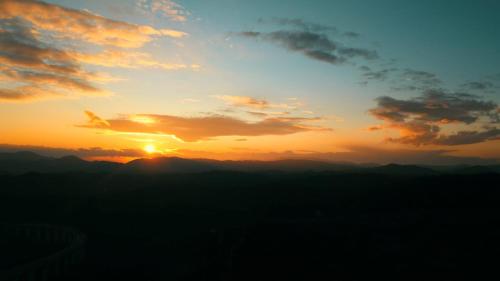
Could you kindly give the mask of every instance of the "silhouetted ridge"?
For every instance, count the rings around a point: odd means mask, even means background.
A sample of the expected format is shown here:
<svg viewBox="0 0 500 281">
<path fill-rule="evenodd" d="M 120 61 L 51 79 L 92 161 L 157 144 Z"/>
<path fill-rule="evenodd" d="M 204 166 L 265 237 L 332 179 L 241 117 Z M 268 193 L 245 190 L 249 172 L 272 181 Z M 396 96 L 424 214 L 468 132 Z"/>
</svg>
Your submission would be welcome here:
<svg viewBox="0 0 500 281">
<path fill-rule="evenodd" d="M 0 160 L 17 161 L 36 161 L 44 159 L 48 159 L 51 157 L 48 157 L 42 156 L 30 151 L 17 151 L 19 152 L 15 152 L 9 153 L 10 152 L 0 153 Z"/>
<path fill-rule="evenodd" d="M 0 153 L 0 173 L 7 173 L 20 174 L 30 172 L 48 173 L 71 172 L 90 172 L 145 173 L 155 174 L 166 173 L 198 173 L 220 171 L 249 172 L 327 172 L 350 173 L 374 173 L 392 175 L 430 175 L 451 173 L 456 174 L 467 174 L 500 173 L 500 165 L 478 166 L 444 166 L 428 167 L 413 165 L 390 164 L 382 166 L 352 164 L 348 163 L 340 163 L 295 159 L 271 161 L 223 161 L 207 159 L 188 159 L 176 157 L 164 157 L 148 159 L 137 159 L 125 164 L 113 162 L 99 161 L 87 161 L 72 155 L 56 158 L 43 156 L 27 151 L 11 153 Z"/>
<path fill-rule="evenodd" d="M 215 165 L 214 165 L 200 161 L 180 158 L 176 157 L 160 157 L 162 158 L 144 159 L 140 159 L 134 160 L 124 165 L 120 170 L 122 172 L 134 172 L 157 173 L 190 173 L 205 172 L 217 170 L 221 169 Z"/>
<path fill-rule="evenodd" d="M 370 171 L 377 173 L 389 174 L 398 175 L 430 175 L 437 174 L 438 172 L 432 169 L 414 165 L 401 165 L 392 163 L 390 164 L 370 169 Z"/>
<path fill-rule="evenodd" d="M 0 153 L 0 172 L 19 174 L 31 172 L 49 173 L 68 172 L 72 171 L 79 172 L 107 172 L 115 170 L 123 164 L 110 162 L 92 161 L 87 161 L 72 155 L 59 158 L 55 158 L 42 156 L 32 152 L 17 152 L 13 153 Z"/>
</svg>

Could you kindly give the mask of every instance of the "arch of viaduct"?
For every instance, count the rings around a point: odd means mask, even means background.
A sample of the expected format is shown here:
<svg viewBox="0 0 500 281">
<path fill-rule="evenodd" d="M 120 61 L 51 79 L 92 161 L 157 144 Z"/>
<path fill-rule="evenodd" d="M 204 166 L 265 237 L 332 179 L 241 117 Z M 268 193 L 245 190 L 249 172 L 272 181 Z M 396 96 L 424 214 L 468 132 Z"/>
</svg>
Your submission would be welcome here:
<svg viewBox="0 0 500 281">
<path fill-rule="evenodd" d="M 53 253 L 49 253 L 45 256 L 25 264 L 20 265 L 5 271 L 0 271 L 0 281 L 46 281 L 58 276 L 70 270 L 74 265 L 78 264 L 82 261 L 84 253 L 84 246 L 86 239 L 85 235 L 71 228 L 42 224 L 8 225 L 4 224 L 0 224 L 0 234 L 7 236 L 21 238 L 31 243 L 64 245 L 59 251 Z"/>
</svg>

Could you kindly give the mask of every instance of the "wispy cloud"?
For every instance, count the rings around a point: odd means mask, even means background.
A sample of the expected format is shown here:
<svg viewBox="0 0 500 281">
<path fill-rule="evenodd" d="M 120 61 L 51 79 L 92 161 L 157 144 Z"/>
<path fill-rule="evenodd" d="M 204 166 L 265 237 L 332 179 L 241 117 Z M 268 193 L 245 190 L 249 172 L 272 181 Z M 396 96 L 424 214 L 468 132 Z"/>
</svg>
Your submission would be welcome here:
<svg viewBox="0 0 500 281">
<path fill-rule="evenodd" d="M 500 88 L 498 82 L 493 79 L 483 79 L 485 80 L 475 81 L 471 81 L 464 83 L 460 86 L 462 90 L 466 91 L 470 91 L 488 93 L 494 93 L 494 92 L 499 90 Z"/>
<path fill-rule="evenodd" d="M 277 25 L 283 28 L 289 27 L 289 29 L 282 29 L 270 32 L 249 31 L 245 31 L 233 33 L 239 36 L 258 40 L 275 44 L 284 48 L 290 51 L 301 53 L 309 58 L 332 64 L 341 64 L 356 59 L 373 60 L 378 58 L 377 51 L 348 45 L 341 42 L 340 38 L 345 37 L 352 39 L 359 37 L 359 34 L 351 31 L 341 33 L 333 26 L 319 24 L 310 22 L 300 19 L 278 18 L 272 18 L 270 19 L 260 19 L 258 22 Z"/>
<path fill-rule="evenodd" d="M 272 103 L 264 99 L 260 99 L 252 97 L 246 96 L 222 95 L 213 96 L 220 100 L 225 101 L 227 105 L 239 107 L 245 107 L 253 109 L 276 109 L 293 110 L 299 108 L 302 104 L 298 101 L 295 100 L 287 103 Z"/>
<path fill-rule="evenodd" d="M 187 19 L 190 14 L 190 12 L 186 10 L 183 6 L 173 1 L 169 0 L 140 0 L 137 2 L 137 6 L 144 11 L 162 15 L 173 21 L 182 22 L 187 21 Z"/>
<path fill-rule="evenodd" d="M 22 87 L 17 87 L 10 89 L 0 89 L 0 102 L 30 102 L 35 100 L 39 100 L 64 97 L 61 93 L 51 91 L 46 89 L 33 86 L 20 86 Z"/>
<path fill-rule="evenodd" d="M 258 22 L 265 24 L 272 24 L 291 27 L 310 32 L 329 32 L 336 33 L 338 32 L 337 28 L 333 26 L 320 24 L 307 21 L 297 18 L 279 18 L 273 17 L 275 18 L 259 18 Z"/>
<path fill-rule="evenodd" d="M 247 31 L 236 33 L 239 36 L 261 40 L 272 43 L 294 52 L 299 52 L 312 59 L 321 61 L 332 64 L 341 64 L 353 59 L 359 58 L 367 60 L 372 60 L 378 58 L 377 51 L 361 48 L 349 47 L 334 41 L 324 34 L 307 31 L 300 31 L 278 30 L 280 31 L 268 32 L 263 32 Z"/>
<path fill-rule="evenodd" d="M 263 99 L 258 99 L 251 97 L 245 96 L 217 95 L 219 96 L 214 96 L 218 99 L 224 101 L 229 105 L 247 107 L 261 109 L 269 108 L 271 104 L 267 101 Z"/>
<path fill-rule="evenodd" d="M 154 59 L 150 54 L 142 52 L 137 52 L 114 50 L 105 50 L 105 51 L 93 54 L 78 52 L 72 52 L 68 54 L 76 60 L 82 63 L 102 66 L 107 67 L 132 68 L 155 68 L 167 70 L 192 69 L 198 69 L 200 65 L 194 64 L 189 65 L 181 63 L 174 63 L 160 62 Z"/>
</svg>

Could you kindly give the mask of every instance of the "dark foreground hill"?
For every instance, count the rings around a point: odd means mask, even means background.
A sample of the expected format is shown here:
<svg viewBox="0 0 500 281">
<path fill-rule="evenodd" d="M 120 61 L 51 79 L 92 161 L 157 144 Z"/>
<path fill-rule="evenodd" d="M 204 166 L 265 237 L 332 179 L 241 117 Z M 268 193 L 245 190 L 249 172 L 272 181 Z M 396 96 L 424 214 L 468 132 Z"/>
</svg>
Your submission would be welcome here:
<svg viewBox="0 0 500 281">
<path fill-rule="evenodd" d="M 391 176 L 386 169 L 401 171 L 401 166 L 387 166 L 369 173 L 349 172 L 316 172 L 274 173 L 241 172 L 171 173 L 167 174 L 102 172 L 32 173 L 0 176 L 0 222 L 9 224 L 42 223 L 74 227 L 87 235 L 86 260 L 80 268 L 68 273 L 62 280 L 330 280 L 371 280 L 379 278 L 397 280 L 479 280 L 482 275 L 498 279 L 497 262 L 500 251 L 500 175 L 493 173 L 447 174 L 424 171 L 425 175 L 401 173 Z"/>
</svg>

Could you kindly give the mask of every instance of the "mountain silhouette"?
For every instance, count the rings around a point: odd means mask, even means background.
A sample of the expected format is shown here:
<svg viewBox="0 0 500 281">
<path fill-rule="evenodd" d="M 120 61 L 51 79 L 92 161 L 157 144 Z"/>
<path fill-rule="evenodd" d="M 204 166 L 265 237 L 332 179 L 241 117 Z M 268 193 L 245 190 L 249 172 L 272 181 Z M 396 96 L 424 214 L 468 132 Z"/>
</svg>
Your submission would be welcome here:
<svg viewBox="0 0 500 281">
<path fill-rule="evenodd" d="M 68 172 L 107 172 L 115 170 L 122 165 L 118 163 L 101 161 L 87 161 L 75 156 L 66 156 L 59 158 L 48 157 L 39 155 L 35 153 L 27 151 L 20 151 L 22 152 L 6 153 L 0 153 L 0 172 L 7 173 L 19 174 L 31 172 L 49 173 Z"/>
<path fill-rule="evenodd" d="M 338 172 L 361 173 L 371 173 L 393 175 L 433 175 L 441 173 L 467 173 L 471 174 L 490 173 L 500 173 L 500 165 L 480 166 L 440 167 L 439 168 L 413 165 L 390 164 L 386 165 L 362 165 L 346 163 L 339 163 L 299 159 L 268 161 L 223 161 L 207 159 L 188 159 L 176 157 L 166 157 L 137 159 L 126 163 L 121 163 L 102 161 L 88 161 L 72 155 L 57 158 L 44 156 L 28 151 L 9 153 L 0 153 L 0 173 L 21 174 L 30 172 L 47 173 L 78 172 L 88 172 L 92 173 L 103 172 L 126 173 L 149 173 L 153 174 L 166 173 L 195 173 L 221 171 L 252 172 Z"/>
<path fill-rule="evenodd" d="M 387 165 L 371 168 L 370 172 L 383 174 L 398 175 L 431 175 L 438 174 L 437 171 L 430 168 L 413 165 L 401 165 L 392 163 Z"/>
</svg>

